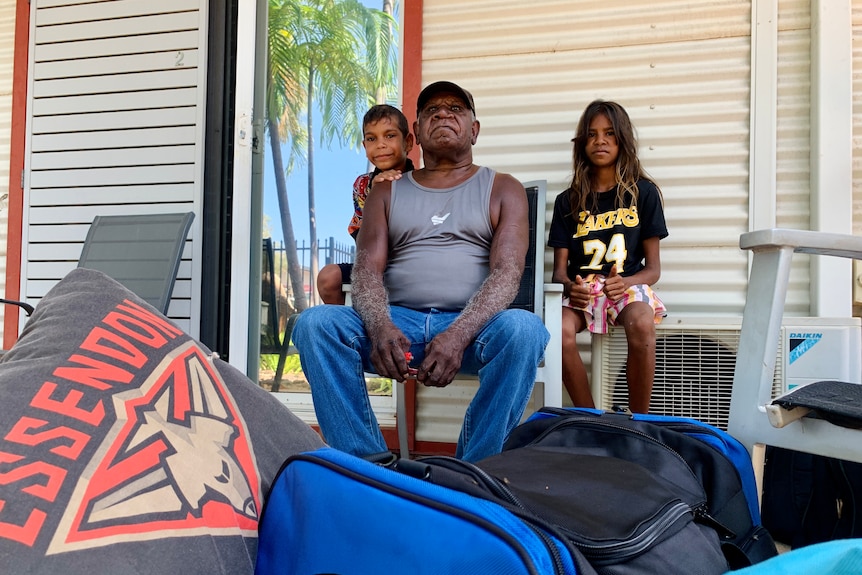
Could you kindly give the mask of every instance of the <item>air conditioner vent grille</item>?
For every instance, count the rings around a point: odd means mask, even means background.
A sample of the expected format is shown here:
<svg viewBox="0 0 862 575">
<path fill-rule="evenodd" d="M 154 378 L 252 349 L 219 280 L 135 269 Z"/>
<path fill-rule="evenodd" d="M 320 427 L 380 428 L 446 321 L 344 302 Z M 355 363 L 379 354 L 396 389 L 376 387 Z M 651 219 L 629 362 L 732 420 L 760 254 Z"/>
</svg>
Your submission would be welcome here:
<svg viewBox="0 0 862 575">
<path fill-rule="evenodd" d="M 694 418 L 726 430 L 728 418 L 739 335 L 739 326 L 674 329 L 663 329 L 659 326 L 656 345 L 656 372 L 650 408 L 651 413 L 688 417 Z M 607 336 L 602 336 L 602 351 L 598 359 L 603 377 L 601 383 L 601 397 L 596 398 L 601 409 L 609 409 L 614 405 L 626 405 L 628 401 L 625 367 L 627 348 L 624 330 L 613 327 Z M 774 389 L 777 395 L 782 380 L 780 372 L 783 361 L 776 361 L 776 369 Z"/>
</svg>

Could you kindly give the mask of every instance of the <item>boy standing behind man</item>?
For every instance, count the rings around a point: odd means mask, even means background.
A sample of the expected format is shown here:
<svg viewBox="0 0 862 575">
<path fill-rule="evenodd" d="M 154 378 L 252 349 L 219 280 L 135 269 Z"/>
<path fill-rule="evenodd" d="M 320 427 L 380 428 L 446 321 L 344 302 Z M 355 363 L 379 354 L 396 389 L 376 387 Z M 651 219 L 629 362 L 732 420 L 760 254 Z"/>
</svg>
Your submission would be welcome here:
<svg viewBox="0 0 862 575">
<path fill-rule="evenodd" d="M 372 183 L 388 180 L 400 179 L 401 174 L 414 170 L 413 163 L 407 156 L 414 146 L 414 137 L 409 131 L 408 120 L 401 111 L 390 105 L 382 104 L 371 107 L 363 118 L 363 145 L 367 158 L 375 167 L 373 172 L 361 175 L 355 181 L 353 185 L 354 214 L 348 226 L 348 232 L 355 240 L 359 232 L 366 198 L 372 187 Z M 344 305 L 346 299 L 341 284 L 349 283 L 353 265 L 349 263 L 327 264 L 320 270 L 317 280 L 318 292 L 324 303 Z"/>
</svg>

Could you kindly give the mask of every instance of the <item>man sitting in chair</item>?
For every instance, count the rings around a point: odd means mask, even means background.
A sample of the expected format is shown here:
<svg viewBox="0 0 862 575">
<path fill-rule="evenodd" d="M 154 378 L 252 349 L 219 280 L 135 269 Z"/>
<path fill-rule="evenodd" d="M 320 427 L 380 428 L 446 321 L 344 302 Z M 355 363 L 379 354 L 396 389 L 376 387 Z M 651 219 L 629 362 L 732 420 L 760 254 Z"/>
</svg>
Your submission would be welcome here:
<svg viewBox="0 0 862 575">
<path fill-rule="evenodd" d="M 310 385 L 320 430 L 331 446 L 362 457 L 387 450 L 369 401 L 363 373 L 367 371 L 400 381 L 412 376 L 425 386 L 446 387 L 459 372 L 478 374 L 480 386 L 466 413 L 456 451 L 457 457 L 473 462 L 500 451 L 507 434 L 519 422 L 528 401 L 549 335 L 537 314 L 507 308 L 517 294 L 529 242 L 528 202 L 523 186 L 514 177 L 472 164 L 472 149 L 480 130 L 471 94 L 452 82 L 435 82 L 420 92 L 414 134 L 422 148 L 424 167 L 391 182 L 378 183 L 366 201 L 363 226 L 357 241 L 357 257 L 353 273 L 353 307 L 322 305 L 305 310 L 298 319 L 292 336 Z"/>
</svg>

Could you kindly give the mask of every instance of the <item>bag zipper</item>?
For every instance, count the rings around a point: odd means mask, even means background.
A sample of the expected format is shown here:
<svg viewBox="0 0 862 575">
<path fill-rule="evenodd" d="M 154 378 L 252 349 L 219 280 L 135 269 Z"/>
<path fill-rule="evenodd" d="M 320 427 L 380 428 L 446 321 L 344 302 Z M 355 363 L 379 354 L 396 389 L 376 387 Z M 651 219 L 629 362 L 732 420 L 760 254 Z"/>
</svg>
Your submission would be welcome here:
<svg viewBox="0 0 862 575">
<path fill-rule="evenodd" d="M 647 423 L 687 434 L 693 434 L 708 435 L 719 440 L 726 446 L 725 438 L 718 432 L 711 428 L 684 421 L 674 421 L 672 420 L 664 421 L 644 419 L 635 419 L 629 415 L 628 419 L 635 422 Z M 539 409 L 540 413 L 569 418 L 576 417 L 592 421 L 599 421 L 604 414 L 598 414 L 594 416 L 585 415 L 562 408 L 552 407 L 545 406 Z M 609 415 L 621 415 L 621 412 L 605 412 Z"/>
<path fill-rule="evenodd" d="M 598 544 L 580 534 L 548 522 L 529 508 L 501 481 L 474 464 L 446 456 L 430 456 L 419 459 L 420 462 L 440 462 L 442 466 L 460 467 L 479 476 L 485 485 L 494 495 L 528 515 L 524 517 L 518 513 L 527 523 L 539 521 L 543 529 L 550 527 L 560 533 L 556 538 L 571 542 L 577 548 L 592 562 L 599 564 L 609 564 L 619 562 L 638 555 L 648 548 L 674 523 L 687 514 L 696 515 L 692 507 L 681 500 L 677 500 L 663 511 L 659 520 L 653 523 L 635 538 L 608 544 Z"/>
<path fill-rule="evenodd" d="M 623 562 L 642 553 L 652 545 L 666 530 L 684 516 L 692 513 L 691 507 L 679 499 L 664 510 L 659 519 L 635 538 L 624 541 L 602 545 L 589 544 L 582 540 L 574 541 L 575 545 L 583 550 L 584 554 L 590 558 L 591 563 L 597 566 Z"/>
</svg>

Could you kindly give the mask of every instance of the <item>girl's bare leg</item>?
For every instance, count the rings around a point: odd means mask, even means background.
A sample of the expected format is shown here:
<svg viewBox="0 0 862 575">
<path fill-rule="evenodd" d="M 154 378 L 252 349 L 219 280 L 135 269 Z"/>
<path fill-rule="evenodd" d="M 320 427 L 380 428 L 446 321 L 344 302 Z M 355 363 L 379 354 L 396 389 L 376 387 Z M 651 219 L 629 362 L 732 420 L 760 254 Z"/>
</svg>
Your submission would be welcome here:
<svg viewBox="0 0 862 575">
<path fill-rule="evenodd" d="M 588 377 L 577 346 L 576 335 L 585 328 L 586 324 L 583 312 L 566 307 L 562 308 L 562 369 L 563 383 L 575 407 L 594 407 Z"/>
<path fill-rule="evenodd" d="M 629 409 L 635 413 L 647 413 L 649 409 L 650 398 L 654 381 L 655 363 L 656 333 L 654 319 L 654 312 L 651 306 L 644 302 L 632 302 L 624 308 L 617 318 L 617 325 L 623 326 L 626 334 L 628 351 L 627 364 L 627 381 L 629 396 Z"/>
</svg>

